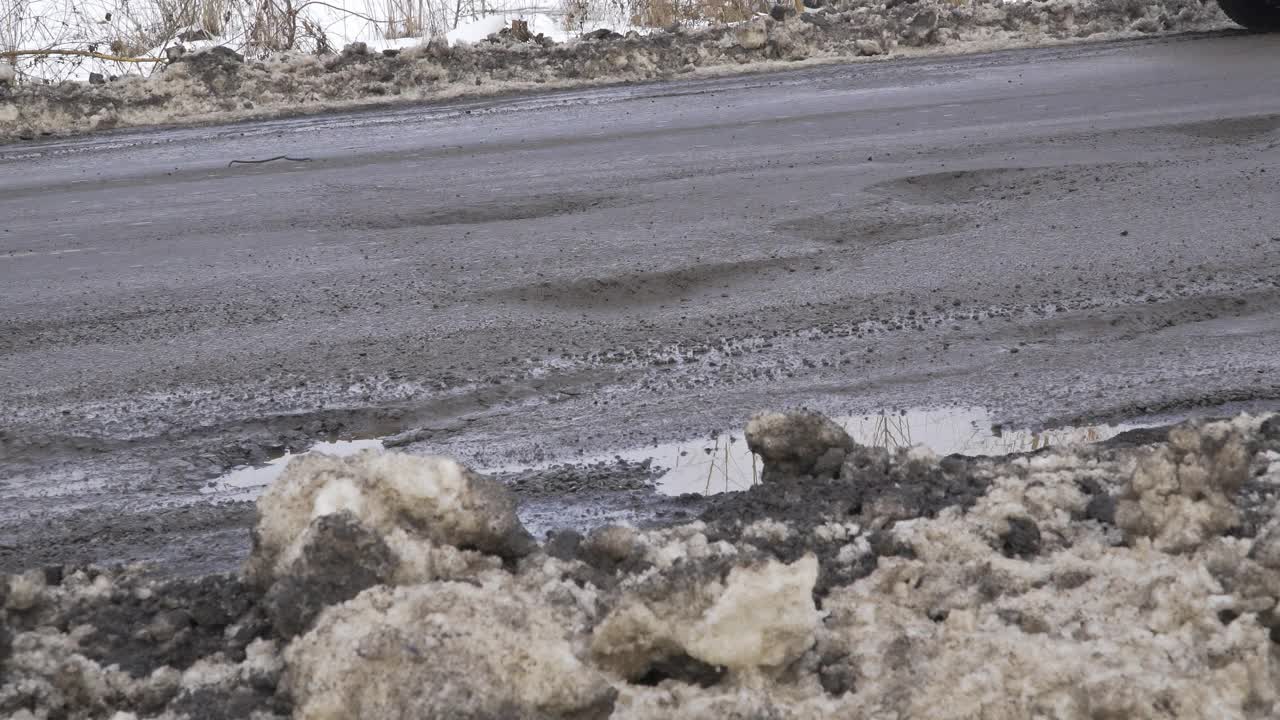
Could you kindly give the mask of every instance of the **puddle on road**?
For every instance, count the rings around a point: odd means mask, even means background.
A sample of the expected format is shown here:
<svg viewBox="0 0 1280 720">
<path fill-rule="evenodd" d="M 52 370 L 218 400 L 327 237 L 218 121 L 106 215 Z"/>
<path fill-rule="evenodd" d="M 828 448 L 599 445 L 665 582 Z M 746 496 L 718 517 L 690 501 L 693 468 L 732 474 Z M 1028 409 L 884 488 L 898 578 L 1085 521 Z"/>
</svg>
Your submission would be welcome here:
<svg viewBox="0 0 1280 720">
<path fill-rule="evenodd" d="M 302 455 L 318 453 L 342 457 L 352 455 L 367 449 L 383 449 L 382 441 L 376 439 L 362 440 L 318 442 L 302 453 L 287 453 L 262 465 L 237 468 L 211 481 L 201 492 L 208 494 L 216 493 L 226 495 L 228 499 L 253 499 L 282 473 L 289 461 Z"/>
<path fill-rule="evenodd" d="M 1122 432 L 1145 426 L 1136 424 L 1065 427 L 1041 432 L 998 430 L 985 410 L 973 408 L 952 408 L 948 409 L 899 411 L 833 418 L 860 444 L 895 449 L 921 445 L 938 454 L 995 455 L 1032 451 L 1048 446 L 1072 446 L 1106 440 Z M 490 473 L 538 470 L 566 464 L 584 465 L 621 460 L 640 462 L 650 459 L 655 467 L 668 469 L 658 480 L 658 490 L 670 496 L 688 493 L 709 494 L 746 489 L 758 481 L 761 467 L 759 458 L 749 451 L 740 431 L 701 440 L 682 441 L 529 465 L 478 468 L 479 472 Z M 287 454 L 263 466 L 239 468 L 211 482 L 203 491 L 237 499 L 253 499 L 283 471 L 287 462 L 297 455 Z M 366 449 L 382 449 L 382 443 L 377 439 L 317 443 L 307 451 L 346 457 Z"/>
<path fill-rule="evenodd" d="M 1000 455 L 1031 451 L 1050 446 L 1072 446 L 1106 440 L 1122 432 L 1144 426 L 1129 425 L 1065 427 L 1041 432 L 1000 430 L 994 428 L 990 416 L 982 409 L 953 408 L 940 410 L 917 410 L 832 418 L 860 445 L 893 449 L 922 445 L 941 456 L 957 453 L 967 455 Z M 655 466 L 670 469 L 658 479 L 658 490 L 670 496 L 688 493 L 709 494 L 746 489 L 759 480 L 760 459 L 748 450 L 743 435 L 730 433 L 703 440 L 664 444 L 607 455 L 635 461 L 652 458 Z M 592 462 L 607 458 L 602 456 L 581 461 Z"/>
</svg>

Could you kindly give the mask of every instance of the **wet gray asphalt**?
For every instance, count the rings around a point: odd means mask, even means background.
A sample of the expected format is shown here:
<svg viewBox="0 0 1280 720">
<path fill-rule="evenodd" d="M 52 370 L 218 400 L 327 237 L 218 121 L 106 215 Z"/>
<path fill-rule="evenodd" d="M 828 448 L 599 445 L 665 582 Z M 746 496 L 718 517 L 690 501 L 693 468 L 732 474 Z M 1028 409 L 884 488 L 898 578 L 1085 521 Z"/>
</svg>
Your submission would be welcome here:
<svg viewBox="0 0 1280 720">
<path fill-rule="evenodd" d="M 739 427 L 754 410 L 802 404 L 844 414 L 902 407 L 975 405 L 1017 425 L 1116 420 L 1223 406 L 1266 409 L 1280 403 L 1280 76 L 1274 72 L 1279 37 L 1224 34 L 800 70 L 200 128 L 129 132 L 0 147 L 0 567 L 29 562 L 32 541 L 69 544 L 76 527 L 98 527 L 79 544 L 104 543 L 119 516 L 136 551 L 161 505 L 189 505 L 212 475 L 321 438 L 407 434 L 406 447 L 493 465 L 594 452 Z M 165 521 L 240 536 L 243 507 L 230 521 L 185 508 Z M 285 154 L 309 160 L 227 165 Z"/>
</svg>

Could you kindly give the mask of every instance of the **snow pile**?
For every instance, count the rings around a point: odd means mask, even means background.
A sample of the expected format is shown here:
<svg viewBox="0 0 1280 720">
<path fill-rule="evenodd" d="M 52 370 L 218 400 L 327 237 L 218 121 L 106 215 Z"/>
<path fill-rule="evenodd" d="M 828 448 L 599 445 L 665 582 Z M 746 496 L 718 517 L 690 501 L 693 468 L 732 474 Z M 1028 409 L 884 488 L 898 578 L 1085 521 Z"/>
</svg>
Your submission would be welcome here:
<svg viewBox="0 0 1280 720">
<path fill-rule="evenodd" d="M 272 578 L 300 555 L 313 521 L 343 512 L 350 515 L 396 547 L 411 548 L 413 542 L 427 541 L 487 552 L 500 557 L 525 556 L 534 542 L 516 517 L 516 502 L 504 487 L 444 457 L 423 457 L 367 450 L 351 456 L 306 455 L 290 462 L 284 473 L 257 501 L 260 519 L 246 575 L 250 579 Z M 411 557 L 401 556 L 397 560 L 408 563 Z"/>
<path fill-rule="evenodd" d="M 527 555 L 536 545 L 516 516 L 513 497 L 495 481 L 477 475 L 449 459 L 367 451 L 344 458 L 316 454 L 297 457 L 258 500 L 259 521 L 253 532 L 254 548 L 244 570 L 246 580 L 265 591 L 264 610 L 280 635 L 290 638 L 305 631 L 324 608 L 351 599 L 365 589 L 382 584 L 406 584 L 469 576 L 500 567 L 502 560 Z"/>
<path fill-rule="evenodd" d="M 569 631 L 541 601 L 512 591 L 509 583 L 478 587 L 456 582 L 396 588 L 379 587 L 325 613 L 314 630 L 292 644 L 285 655 L 285 686 L 295 702 L 294 715 L 299 718 L 334 719 L 364 717 L 442 720 L 459 717 L 608 717 L 618 691 L 574 654 Z"/>
<path fill-rule="evenodd" d="M 509 497 L 449 460 L 382 454 L 296 460 L 261 504 L 257 540 L 245 576 L 153 582 L 132 571 L 46 569 L 4 579 L 0 590 L 0 714 L 9 717 L 206 717 L 209 708 L 225 708 L 226 717 L 570 717 L 619 719 L 761 717 L 812 719 L 836 717 L 969 719 L 1224 718 L 1262 720 L 1279 714 L 1280 581 L 1280 418 L 1183 425 L 1150 447 L 1103 446 L 999 458 L 937 458 L 907 449 L 891 453 L 853 446 L 811 412 L 760 416 L 752 425 L 753 441 L 791 468 L 813 468 L 836 447 L 845 455 L 833 472 L 788 475 L 775 467 L 768 483 L 714 498 L 700 521 L 651 531 L 612 525 L 587 534 L 553 533 L 542 547 L 509 552 Z M 441 574 L 406 559 L 405 548 L 468 558 Z"/>
<path fill-rule="evenodd" d="M 1118 534 L 1096 521 L 1082 520 L 1091 500 L 1089 479 L 1120 479 L 1133 459 L 1111 462 L 1051 454 L 1015 464 L 967 514 L 946 510 L 936 519 L 899 523 L 893 530 L 904 556 L 881 559 L 874 573 L 859 582 L 833 592 L 823 606 L 831 612 L 822 649 L 847 670 L 848 711 L 872 715 L 896 710 L 908 717 L 959 718 L 1231 717 L 1272 718 L 1276 709 L 1277 679 L 1269 634 L 1254 615 L 1248 615 L 1210 569 L 1226 552 L 1233 567 L 1242 562 L 1250 543 L 1206 535 L 1199 546 L 1182 545 L 1183 554 L 1169 554 L 1145 539 L 1120 547 Z M 1220 425 L 1179 430 L 1182 461 L 1202 467 L 1212 466 L 1217 451 L 1190 450 L 1232 431 Z M 1038 545 L 1013 552 L 1008 544 L 1013 518 L 1036 528 Z M 1145 484 L 1153 468 L 1139 466 L 1128 484 Z M 1241 610 L 1227 618 L 1223 610 Z"/>
<path fill-rule="evenodd" d="M 218 121 L 355 107 L 397 99 L 409 101 L 533 89 L 661 79 L 700 70 L 759 69 L 793 61 L 831 61 L 866 56 L 955 52 L 1215 28 L 1229 24 L 1216 5 L 1195 0 L 1056 0 L 1009 3 L 991 0 L 957 5 L 947 0 L 893 1 L 853 0 L 836 8 L 803 13 L 781 21 L 760 17 L 740 25 L 622 35 L 605 31 L 563 44 L 546 34 L 523 41 L 513 33 L 487 35 L 481 42 L 452 46 L 443 36 L 423 45 L 378 52 L 367 43 L 354 43 L 339 54 L 315 55 L 285 54 L 247 61 L 226 49 L 212 61 L 207 52 L 189 54 L 146 79 L 130 76 L 97 85 L 68 84 L 0 89 L 0 141 L 51 133 L 65 133 L 120 126 Z M 471 29 L 458 37 L 474 38 Z"/>
</svg>

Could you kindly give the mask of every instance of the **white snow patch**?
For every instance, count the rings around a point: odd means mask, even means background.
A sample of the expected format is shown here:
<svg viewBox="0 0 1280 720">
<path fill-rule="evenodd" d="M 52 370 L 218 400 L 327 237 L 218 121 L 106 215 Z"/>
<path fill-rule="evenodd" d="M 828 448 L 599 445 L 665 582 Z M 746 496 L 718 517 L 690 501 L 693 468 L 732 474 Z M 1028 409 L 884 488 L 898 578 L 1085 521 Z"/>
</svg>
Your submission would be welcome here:
<svg viewBox="0 0 1280 720">
<path fill-rule="evenodd" d="M 450 44 L 470 44 L 482 42 L 490 35 L 498 32 L 509 25 L 512 18 L 527 21 L 530 34 L 534 36 L 542 34 L 557 42 L 567 42 L 571 36 L 565 28 L 562 20 L 546 14 L 537 13 L 526 15 L 491 15 L 461 25 L 447 32 L 445 37 Z"/>
</svg>

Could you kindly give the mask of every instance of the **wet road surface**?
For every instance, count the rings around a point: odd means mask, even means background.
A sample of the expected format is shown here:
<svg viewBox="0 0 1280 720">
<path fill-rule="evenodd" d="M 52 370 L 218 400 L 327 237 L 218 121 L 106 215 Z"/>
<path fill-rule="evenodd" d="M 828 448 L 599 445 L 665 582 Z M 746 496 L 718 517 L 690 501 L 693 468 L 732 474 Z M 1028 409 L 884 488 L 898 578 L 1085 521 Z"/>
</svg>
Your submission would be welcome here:
<svg viewBox="0 0 1280 720">
<path fill-rule="evenodd" d="M 1280 77 L 1273 71 L 1280 38 L 1229 34 L 849 66 L 212 127 L 121 133 L 0 147 L 0 570 L 65 557 L 186 555 L 201 548 L 216 560 L 244 545 L 245 506 L 203 507 L 210 478 L 321 439 L 400 435 L 397 445 L 491 466 L 589 454 L 738 428 L 754 410 L 802 404 L 846 416 L 896 407 L 984 407 L 996 420 L 1021 425 L 1115 421 L 1215 407 L 1274 408 L 1280 395 Z M 283 154 L 308 160 L 230 165 Z"/>
</svg>

